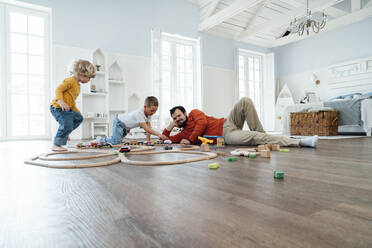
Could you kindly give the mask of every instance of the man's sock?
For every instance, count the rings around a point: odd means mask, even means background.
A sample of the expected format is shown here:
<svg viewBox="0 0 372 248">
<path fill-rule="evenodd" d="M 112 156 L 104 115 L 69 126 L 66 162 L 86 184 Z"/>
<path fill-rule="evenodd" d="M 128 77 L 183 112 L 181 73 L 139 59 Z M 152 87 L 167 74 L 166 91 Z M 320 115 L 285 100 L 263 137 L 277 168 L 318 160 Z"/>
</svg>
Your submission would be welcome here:
<svg viewBox="0 0 372 248">
<path fill-rule="evenodd" d="M 305 147 L 309 147 L 316 148 L 316 147 L 318 140 L 318 136 L 312 136 L 312 137 L 300 139 L 300 146 Z"/>
</svg>

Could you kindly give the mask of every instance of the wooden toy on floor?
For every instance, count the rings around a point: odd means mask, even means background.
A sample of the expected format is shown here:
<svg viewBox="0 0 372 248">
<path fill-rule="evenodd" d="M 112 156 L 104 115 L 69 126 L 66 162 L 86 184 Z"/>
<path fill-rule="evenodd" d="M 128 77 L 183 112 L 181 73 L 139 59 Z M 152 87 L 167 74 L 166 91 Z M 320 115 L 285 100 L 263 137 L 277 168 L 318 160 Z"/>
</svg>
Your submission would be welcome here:
<svg viewBox="0 0 372 248">
<path fill-rule="evenodd" d="M 258 145 L 257 149 L 258 151 L 267 150 L 266 146 L 264 145 Z"/>
<path fill-rule="evenodd" d="M 203 135 L 204 138 L 212 139 L 216 139 L 216 143 L 217 147 L 224 147 L 225 143 L 225 140 L 223 136 L 217 136 L 207 135 Z"/>
<path fill-rule="evenodd" d="M 275 151 L 280 151 L 280 145 L 278 144 L 272 144 L 272 149 L 270 150 Z"/>
<path fill-rule="evenodd" d="M 267 158 L 268 158 L 272 157 L 270 155 L 270 150 L 263 150 L 258 152 L 259 156 Z"/>
<path fill-rule="evenodd" d="M 203 152 L 208 152 L 210 151 L 208 143 L 213 143 L 213 140 L 212 140 L 205 138 L 199 136 L 198 139 L 202 141 L 202 144 L 200 150 Z"/>
<path fill-rule="evenodd" d="M 171 161 L 137 161 L 128 159 L 124 153 L 120 153 L 119 156 L 121 158 L 121 162 L 128 164 L 135 165 L 145 165 L 149 166 L 160 165 L 170 165 L 187 163 L 199 161 L 212 159 L 217 157 L 216 153 L 207 152 L 193 151 L 169 150 L 170 151 L 162 151 L 144 152 L 140 152 L 133 154 L 136 155 L 152 155 L 156 154 L 173 153 L 178 153 L 198 155 L 203 155 L 199 157 L 194 157 L 186 159 Z"/>
</svg>

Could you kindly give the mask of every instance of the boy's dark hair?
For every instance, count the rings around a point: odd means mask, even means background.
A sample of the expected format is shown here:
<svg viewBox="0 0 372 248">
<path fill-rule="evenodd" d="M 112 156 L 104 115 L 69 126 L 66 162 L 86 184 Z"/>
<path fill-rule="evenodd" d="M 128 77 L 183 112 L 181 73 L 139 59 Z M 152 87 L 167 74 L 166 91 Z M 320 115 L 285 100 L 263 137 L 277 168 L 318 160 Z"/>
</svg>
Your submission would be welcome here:
<svg viewBox="0 0 372 248">
<path fill-rule="evenodd" d="M 170 108 L 170 112 L 171 116 L 172 116 L 174 112 L 178 109 L 183 113 L 187 112 L 186 111 L 184 107 L 182 106 L 177 106 L 173 107 L 171 110 Z"/>
<path fill-rule="evenodd" d="M 152 96 L 148 96 L 145 100 L 144 104 L 148 107 L 152 106 L 156 106 L 157 107 L 159 105 L 158 100 L 156 97 Z"/>
</svg>

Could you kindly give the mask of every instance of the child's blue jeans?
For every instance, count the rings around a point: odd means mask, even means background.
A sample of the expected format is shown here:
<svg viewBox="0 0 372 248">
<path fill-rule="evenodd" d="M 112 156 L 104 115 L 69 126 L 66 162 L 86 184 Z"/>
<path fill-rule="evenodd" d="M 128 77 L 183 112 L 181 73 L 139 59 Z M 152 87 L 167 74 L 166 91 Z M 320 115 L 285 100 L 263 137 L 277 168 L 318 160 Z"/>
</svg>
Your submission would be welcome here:
<svg viewBox="0 0 372 248">
<path fill-rule="evenodd" d="M 56 108 L 50 105 L 50 109 L 51 113 L 55 119 L 59 124 L 59 127 L 56 135 L 54 139 L 54 145 L 63 146 L 61 145 L 66 145 L 68 137 L 72 131 L 76 129 L 81 123 L 83 120 L 83 116 L 79 113 L 72 110 L 68 111 L 64 111 L 63 112 L 61 108 Z"/>
<path fill-rule="evenodd" d="M 124 123 L 120 121 L 117 115 L 116 115 L 113 120 L 112 129 L 112 136 L 107 138 L 102 138 L 100 141 L 106 142 L 111 144 L 114 145 L 119 144 L 121 143 L 123 138 L 128 134 L 130 130 L 125 127 Z"/>
</svg>

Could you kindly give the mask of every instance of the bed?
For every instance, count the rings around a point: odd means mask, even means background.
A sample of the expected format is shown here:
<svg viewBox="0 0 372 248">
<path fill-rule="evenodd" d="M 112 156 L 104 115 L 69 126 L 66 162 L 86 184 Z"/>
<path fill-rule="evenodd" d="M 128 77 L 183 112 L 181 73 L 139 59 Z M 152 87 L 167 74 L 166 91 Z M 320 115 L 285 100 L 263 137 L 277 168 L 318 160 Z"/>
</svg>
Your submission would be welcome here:
<svg viewBox="0 0 372 248">
<path fill-rule="evenodd" d="M 309 111 L 327 108 L 331 108 L 339 111 L 339 127 L 338 132 L 342 134 L 349 133 L 366 133 L 367 136 L 371 136 L 372 128 L 372 57 L 336 64 L 328 67 L 328 84 L 329 100 L 322 102 L 317 102 L 305 104 L 296 104 L 288 106 L 284 111 L 282 118 L 283 134 L 290 135 L 290 113 L 294 112 Z"/>
</svg>

